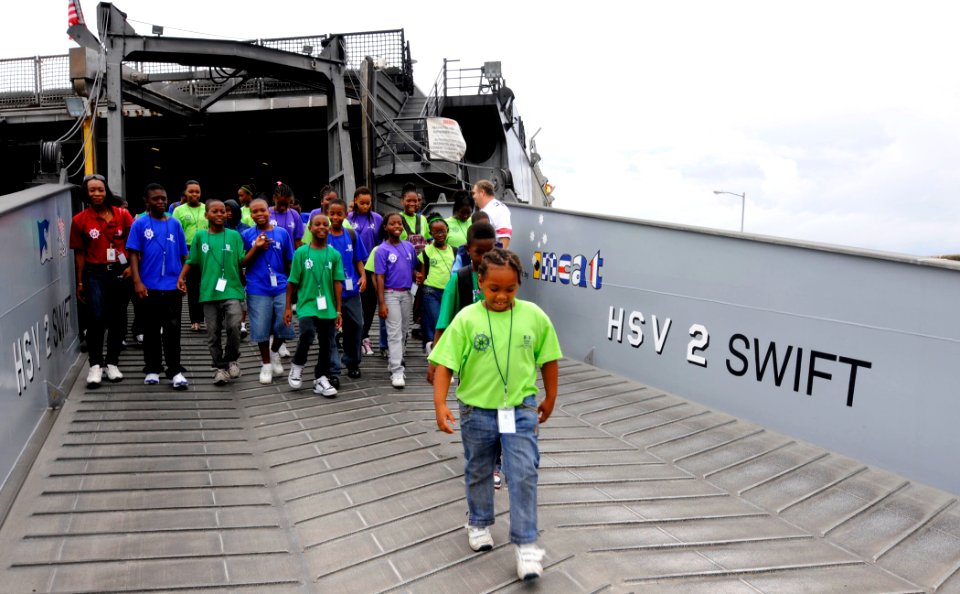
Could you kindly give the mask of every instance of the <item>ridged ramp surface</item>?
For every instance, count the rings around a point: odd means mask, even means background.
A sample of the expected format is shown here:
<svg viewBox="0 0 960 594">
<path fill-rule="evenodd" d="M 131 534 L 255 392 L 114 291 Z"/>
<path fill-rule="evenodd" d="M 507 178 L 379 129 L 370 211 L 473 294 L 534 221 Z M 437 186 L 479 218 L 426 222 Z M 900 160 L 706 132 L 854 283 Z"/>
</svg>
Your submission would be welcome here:
<svg viewBox="0 0 960 594">
<path fill-rule="evenodd" d="M 498 491 L 494 550 L 477 555 L 466 544 L 462 452 L 458 434 L 450 437 L 435 430 L 431 391 L 423 378 L 425 363 L 417 348 L 409 347 L 407 389 L 391 389 L 383 358 L 365 357 L 360 380 L 343 379 L 339 397 L 332 401 L 287 387 L 284 377 L 269 387 L 258 384 L 259 359 L 253 346 L 243 345 L 243 377 L 225 388 L 213 387 L 202 335 L 184 332 L 184 354 L 192 386 L 185 392 L 141 385 L 141 351 L 132 348 L 123 354 L 125 381 L 88 391 L 80 377 L 0 533 L 0 590 L 7 592 L 476 592 L 538 590 L 546 592 L 960 592 L 960 509 L 956 497 L 581 363 L 562 361 L 559 404 L 541 433 L 539 508 L 541 543 L 547 551 L 544 578 L 526 586 L 516 580 L 512 547 L 508 543 L 508 491 Z"/>
</svg>

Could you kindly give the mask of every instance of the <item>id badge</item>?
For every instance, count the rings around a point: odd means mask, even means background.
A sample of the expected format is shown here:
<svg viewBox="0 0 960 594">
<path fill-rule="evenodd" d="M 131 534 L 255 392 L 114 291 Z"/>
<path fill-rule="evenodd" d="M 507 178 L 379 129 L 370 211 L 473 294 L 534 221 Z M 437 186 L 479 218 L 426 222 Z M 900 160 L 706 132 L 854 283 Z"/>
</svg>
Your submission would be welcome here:
<svg viewBox="0 0 960 594">
<path fill-rule="evenodd" d="M 107 248 L 106 253 L 106 258 L 108 262 L 115 262 L 116 260 L 116 250 L 113 248 Z"/>
<path fill-rule="evenodd" d="M 515 416 L 515 408 L 500 408 L 498 411 L 498 429 L 501 434 L 516 433 Z"/>
<path fill-rule="evenodd" d="M 349 277 L 348 276 L 345 280 L 345 284 L 347 292 L 348 291 L 353 291 L 354 289 L 353 279 Z"/>
<path fill-rule="evenodd" d="M 277 287 L 278 285 L 278 279 L 275 273 L 271 273 L 269 279 L 270 277 L 270 283 L 272 287 Z"/>
<path fill-rule="evenodd" d="M 327 308 L 327 301 L 325 296 L 322 295 L 317 297 L 317 306 L 318 310 L 326 310 Z"/>
<path fill-rule="evenodd" d="M 127 259 L 125 255 L 126 254 L 120 253 L 118 255 L 118 260 L 121 265 L 126 265 L 127 263 Z"/>
<path fill-rule="evenodd" d="M 225 290 L 227 283 L 227 279 L 221 277 L 218 280 L 215 287 L 215 290 L 219 292 L 223 292 Z"/>
<path fill-rule="evenodd" d="M 411 287 L 410 292 L 411 290 L 411 296 L 414 297 L 416 296 L 418 290 L 418 286 L 415 282 Z"/>
</svg>

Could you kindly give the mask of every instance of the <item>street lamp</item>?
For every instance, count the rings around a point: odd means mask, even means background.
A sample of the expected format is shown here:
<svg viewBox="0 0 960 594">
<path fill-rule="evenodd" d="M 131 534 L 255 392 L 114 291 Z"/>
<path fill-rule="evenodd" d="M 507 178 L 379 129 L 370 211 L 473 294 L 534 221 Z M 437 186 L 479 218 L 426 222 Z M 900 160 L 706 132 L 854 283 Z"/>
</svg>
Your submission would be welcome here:
<svg viewBox="0 0 960 594">
<path fill-rule="evenodd" d="M 745 201 L 745 192 L 741 194 L 725 191 L 721 191 L 715 190 L 712 192 L 716 195 L 725 194 L 736 196 L 741 198 L 741 224 L 740 231 L 743 232 L 744 230 L 744 223 Z"/>
</svg>

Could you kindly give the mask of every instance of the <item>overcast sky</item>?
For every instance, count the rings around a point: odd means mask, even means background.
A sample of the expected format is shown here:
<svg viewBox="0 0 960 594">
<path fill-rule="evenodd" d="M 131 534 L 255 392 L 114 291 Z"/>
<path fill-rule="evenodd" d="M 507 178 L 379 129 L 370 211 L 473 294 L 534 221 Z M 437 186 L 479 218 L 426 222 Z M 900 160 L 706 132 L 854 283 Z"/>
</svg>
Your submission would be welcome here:
<svg viewBox="0 0 960 594">
<path fill-rule="evenodd" d="M 439 72 L 443 58 L 460 58 L 464 66 L 478 66 L 488 60 L 502 60 L 505 79 L 514 92 L 529 135 L 542 126 L 537 142 L 544 172 L 556 187 L 556 206 L 575 210 L 587 207 L 618 215 L 731 230 L 740 229 L 741 198 L 712 191 L 746 192 L 745 230 L 749 232 L 921 255 L 960 253 L 960 39 L 955 30 L 960 8 L 949 2 L 586 2 L 563 4 L 540 2 L 315 2 L 276 0 L 251 5 L 173 0 L 116 0 L 138 31 L 149 35 L 149 24 L 165 25 L 167 35 L 191 36 L 198 32 L 233 38 L 279 37 L 404 27 L 411 44 L 417 82 L 426 91 Z M 71 44 L 66 37 L 66 0 L 24 4 L 0 24 L 0 57 L 66 53 Z M 95 33 L 96 2 L 84 0 L 81 6 Z"/>
</svg>

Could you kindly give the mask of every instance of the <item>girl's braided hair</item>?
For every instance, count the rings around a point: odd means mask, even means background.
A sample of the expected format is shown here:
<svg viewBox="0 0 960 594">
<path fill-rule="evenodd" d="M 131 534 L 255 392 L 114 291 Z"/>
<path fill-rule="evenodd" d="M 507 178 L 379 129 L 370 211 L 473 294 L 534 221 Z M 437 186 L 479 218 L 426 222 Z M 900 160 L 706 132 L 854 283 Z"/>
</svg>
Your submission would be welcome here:
<svg viewBox="0 0 960 594">
<path fill-rule="evenodd" d="M 508 266 L 514 269 L 517 275 L 518 285 L 521 284 L 523 271 L 521 262 L 517 254 L 506 249 L 500 248 L 495 248 L 483 255 L 478 272 L 479 277 L 485 277 L 490 266 Z"/>
</svg>

